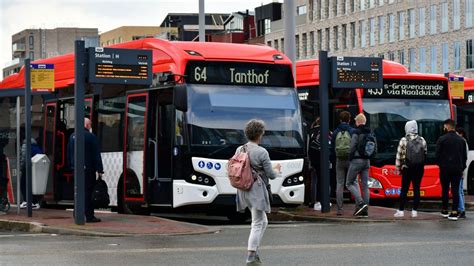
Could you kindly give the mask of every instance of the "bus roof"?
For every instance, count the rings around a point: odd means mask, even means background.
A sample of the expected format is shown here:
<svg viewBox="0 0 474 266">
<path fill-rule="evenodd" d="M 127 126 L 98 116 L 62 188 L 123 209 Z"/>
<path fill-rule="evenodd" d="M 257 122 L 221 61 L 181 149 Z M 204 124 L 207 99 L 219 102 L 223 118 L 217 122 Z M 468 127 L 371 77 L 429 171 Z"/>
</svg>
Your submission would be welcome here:
<svg viewBox="0 0 474 266">
<path fill-rule="evenodd" d="M 465 76 L 464 83 L 464 89 L 470 91 L 474 91 L 474 78 L 466 78 Z"/>
<path fill-rule="evenodd" d="M 416 73 L 412 72 L 408 72 L 408 69 L 406 67 L 399 63 L 387 60 L 383 60 L 383 78 L 402 79 L 419 79 L 442 80 L 448 79 L 442 75 L 436 74 Z M 319 85 L 319 60 L 312 59 L 310 60 L 304 60 L 296 62 L 296 81 L 297 87 L 311 86 L 315 86 Z"/>
<path fill-rule="evenodd" d="M 227 61 L 234 61 L 275 64 L 284 64 L 291 65 L 291 61 L 282 53 L 266 45 L 259 45 L 237 44 L 210 42 L 172 42 L 164 40 L 152 38 L 148 38 L 110 46 L 108 48 L 145 49 L 152 50 L 153 56 L 153 73 L 170 71 L 176 74 L 184 74 L 187 61 L 192 60 Z M 61 56 L 33 61 L 34 64 L 55 64 L 55 88 L 65 87 L 74 84 L 74 53 Z M 19 73 L 14 74 L 5 78 L 0 83 L 0 89 L 11 88 L 24 88 L 24 66 Z M 275 55 L 280 55 L 282 59 L 275 59 Z M 196 53 L 188 53 L 192 51 Z"/>
</svg>

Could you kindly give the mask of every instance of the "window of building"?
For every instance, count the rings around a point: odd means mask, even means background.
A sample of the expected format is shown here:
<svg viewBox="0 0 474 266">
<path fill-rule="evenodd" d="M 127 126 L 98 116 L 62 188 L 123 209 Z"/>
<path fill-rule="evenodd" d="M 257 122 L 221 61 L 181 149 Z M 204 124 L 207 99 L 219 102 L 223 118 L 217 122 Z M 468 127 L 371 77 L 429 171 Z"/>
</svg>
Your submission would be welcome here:
<svg viewBox="0 0 474 266">
<path fill-rule="evenodd" d="M 388 3 L 391 4 L 395 2 L 395 0 L 388 0 Z"/>
<path fill-rule="evenodd" d="M 445 73 L 449 72 L 449 67 L 448 50 L 449 48 L 448 43 L 443 43 L 442 46 L 442 73 Z"/>
<path fill-rule="evenodd" d="M 467 69 L 471 69 L 474 68 L 473 47 L 473 40 L 471 39 L 466 41 L 466 67 Z"/>
<path fill-rule="evenodd" d="M 379 16 L 378 18 L 378 22 L 379 40 L 379 44 L 383 44 L 385 41 L 385 17 L 383 16 Z"/>
<path fill-rule="evenodd" d="M 272 45 L 271 41 L 267 41 L 267 46 L 271 47 Z"/>
<path fill-rule="evenodd" d="M 351 13 L 354 13 L 355 11 L 355 0 L 350 0 Z"/>
<path fill-rule="evenodd" d="M 393 42 L 395 41 L 395 37 L 394 22 L 394 16 L 393 14 L 389 14 L 389 42 Z"/>
<path fill-rule="evenodd" d="M 306 5 L 300 5 L 302 6 L 297 6 L 297 11 L 296 9 L 297 15 L 303 15 L 307 13 L 307 10 Z"/>
<path fill-rule="evenodd" d="M 121 37 L 119 37 L 119 43 L 122 43 L 123 42 L 123 38 Z"/>
<path fill-rule="evenodd" d="M 379 0 L 379 6 L 383 6 L 384 4 L 384 0 Z"/>
<path fill-rule="evenodd" d="M 400 50 L 399 49 L 398 54 L 399 63 L 404 65 L 405 63 L 405 61 L 404 50 Z"/>
<path fill-rule="evenodd" d="M 460 29 L 460 0 L 453 0 L 453 29 L 456 30 Z"/>
<path fill-rule="evenodd" d="M 366 9 L 366 0 L 359 0 L 360 6 L 360 10 L 363 11 Z"/>
<path fill-rule="evenodd" d="M 346 14 L 347 14 L 346 4 L 346 0 L 342 0 L 341 3 L 342 1 L 341 6 L 341 14 L 345 15 Z"/>
<path fill-rule="evenodd" d="M 340 46 L 339 48 L 339 31 L 338 26 L 336 26 L 333 28 L 334 32 L 334 48 L 336 51 L 339 50 Z"/>
<path fill-rule="evenodd" d="M 461 67 L 461 45 L 459 41 L 455 42 L 454 43 L 454 71 L 459 71 Z"/>
<path fill-rule="evenodd" d="M 465 8 L 464 6 L 465 12 L 465 22 L 466 28 L 469 28 L 473 26 L 474 10 L 473 12 L 474 0 L 465 0 Z"/>
<path fill-rule="evenodd" d="M 284 38 L 282 38 L 280 39 L 281 51 L 284 52 L 285 52 L 284 47 Z"/>
<path fill-rule="evenodd" d="M 389 50 L 388 55 L 388 59 L 392 61 L 396 60 L 395 59 L 395 55 L 394 52 L 390 52 Z"/>
<path fill-rule="evenodd" d="M 441 4 L 441 32 L 447 32 L 448 30 L 448 4 L 449 3 L 445 2 Z"/>
<path fill-rule="evenodd" d="M 299 35 L 296 35 L 295 38 L 295 44 L 296 54 L 296 58 L 299 59 L 300 57 L 300 48 Z"/>
<path fill-rule="evenodd" d="M 274 40 L 274 46 L 273 47 L 277 50 L 279 50 L 279 46 L 278 39 Z"/>
<path fill-rule="evenodd" d="M 321 20 L 322 16 L 322 11 L 321 0 L 316 0 L 316 8 L 315 6 L 316 14 L 316 18 L 317 20 Z"/>
<path fill-rule="evenodd" d="M 438 72 L 437 67 L 437 47 L 434 45 L 432 45 L 430 49 L 430 67 L 431 73 L 436 73 Z"/>
<path fill-rule="evenodd" d="M 369 0 L 369 9 L 372 8 L 376 7 L 375 6 L 375 0 Z"/>
<path fill-rule="evenodd" d="M 329 1 L 326 0 L 325 2 L 324 11 L 324 18 L 329 18 Z"/>
<path fill-rule="evenodd" d="M 405 36 L 404 25 L 404 12 L 402 11 L 400 12 L 398 12 L 398 26 L 399 36 L 399 40 L 404 40 Z"/>
<path fill-rule="evenodd" d="M 419 33 L 418 31 L 419 36 L 424 36 L 425 34 L 425 8 L 423 7 L 419 9 Z"/>
<path fill-rule="evenodd" d="M 338 4 L 339 4 L 339 0 L 334 0 L 332 1 L 333 5 L 332 7 L 333 11 L 333 16 L 335 17 L 339 15 Z"/>
<path fill-rule="evenodd" d="M 419 57 L 420 67 L 419 72 L 424 73 L 426 72 L 426 49 L 425 47 L 421 47 L 419 51 Z"/>
<path fill-rule="evenodd" d="M 310 34 L 310 53 L 312 56 L 315 55 L 315 36 L 314 31 L 311 31 Z"/>
<path fill-rule="evenodd" d="M 317 33 L 317 42 L 318 42 L 317 46 L 317 50 L 320 51 L 323 49 L 322 46 L 322 30 L 318 30 Z"/>
<path fill-rule="evenodd" d="M 264 22 L 264 33 L 267 34 L 271 33 L 271 20 L 269 19 L 265 19 Z"/>
<path fill-rule="evenodd" d="M 360 42 L 361 48 L 367 47 L 366 46 L 366 22 L 365 20 L 361 20 L 359 23 L 359 30 Z"/>
<path fill-rule="evenodd" d="M 413 9 L 409 9 L 408 12 L 408 16 L 409 36 L 410 38 L 414 38 L 416 34 L 415 33 L 415 10 Z"/>
<path fill-rule="evenodd" d="M 356 40 L 356 31 L 355 22 L 351 22 L 350 27 L 351 25 L 351 36 L 352 48 L 356 48 L 357 45 L 355 44 L 357 43 Z"/>
<path fill-rule="evenodd" d="M 437 20 L 436 22 L 437 10 L 436 5 L 432 5 L 430 8 L 430 34 L 436 34 L 437 30 Z"/>
<path fill-rule="evenodd" d="M 330 35 L 330 28 L 326 28 L 325 30 L 326 40 L 326 47 L 327 51 L 330 51 L 330 47 L 331 49 L 330 45 L 331 41 L 330 38 L 331 40 Z"/>
<path fill-rule="evenodd" d="M 379 53 L 378 56 L 379 57 L 383 59 L 384 57 L 384 53 Z"/>
<path fill-rule="evenodd" d="M 375 44 L 375 18 L 370 18 L 369 21 L 369 29 L 370 33 L 369 40 L 369 44 L 370 46 L 374 46 Z"/>
<path fill-rule="evenodd" d="M 410 72 L 414 72 L 415 70 L 416 65 L 415 58 L 415 49 L 413 48 L 411 48 L 407 51 L 409 51 L 409 70 Z"/>
<path fill-rule="evenodd" d="M 347 49 L 347 24 L 343 24 L 342 27 L 342 49 Z"/>
<path fill-rule="evenodd" d="M 308 34 L 304 33 L 302 35 L 302 55 L 305 59 L 307 56 L 307 35 Z"/>
<path fill-rule="evenodd" d="M 29 58 L 32 60 L 34 60 L 34 53 L 35 52 L 31 51 L 29 53 Z"/>
<path fill-rule="evenodd" d="M 34 49 L 34 36 L 30 35 L 29 38 L 29 47 L 30 49 Z"/>
</svg>

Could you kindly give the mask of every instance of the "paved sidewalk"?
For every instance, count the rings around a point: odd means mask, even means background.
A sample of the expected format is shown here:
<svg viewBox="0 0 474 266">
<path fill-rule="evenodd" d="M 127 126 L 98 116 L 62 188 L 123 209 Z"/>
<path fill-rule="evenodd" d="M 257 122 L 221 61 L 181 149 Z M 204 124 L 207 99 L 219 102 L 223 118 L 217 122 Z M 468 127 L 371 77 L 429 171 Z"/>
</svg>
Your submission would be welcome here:
<svg viewBox="0 0 474 266">
<path fill-rule="evenodd" d="M 84 225 L 75 225 L 72 215 L 72 211 L 51 209 L 45 209 L 33 210 L 33 217 L 29 218 L 26 214 L 26 210 L 22 210 L 19 216 L 16 213 L 16 207 L 12 207 L 7 215 L 0 215 L 0 229 L 34 232 L 96 236 L 120 236 L 143 235 L 171 235 L 211 233 L 216 231 L 205 226 L 177 221 L 151 216 L 128 215 L 106 212 L 96 212 L 96 217 L 100 218 L 103 222 L 95 223 L 87 223 Z"/>
</svg>

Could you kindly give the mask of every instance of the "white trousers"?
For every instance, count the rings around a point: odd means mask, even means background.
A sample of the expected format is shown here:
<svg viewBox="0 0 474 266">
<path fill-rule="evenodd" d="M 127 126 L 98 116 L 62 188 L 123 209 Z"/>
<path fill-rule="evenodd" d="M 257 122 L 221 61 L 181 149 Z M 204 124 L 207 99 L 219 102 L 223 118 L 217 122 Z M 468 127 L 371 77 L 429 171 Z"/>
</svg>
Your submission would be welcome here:
<svg viewBox="0 0 474 266">
<path fill-rule="evenodd" d="M 251 229 L 248 241 L 248 251 L 257 251 L 257 249 L 260 245 L 261 240 L 263 237 L 266 228 L 268 224 L 267 216 L 265 212 L 252 208 L 251 211 L 251 216 L 252 220 L 251 225 Z"/>
</svg>

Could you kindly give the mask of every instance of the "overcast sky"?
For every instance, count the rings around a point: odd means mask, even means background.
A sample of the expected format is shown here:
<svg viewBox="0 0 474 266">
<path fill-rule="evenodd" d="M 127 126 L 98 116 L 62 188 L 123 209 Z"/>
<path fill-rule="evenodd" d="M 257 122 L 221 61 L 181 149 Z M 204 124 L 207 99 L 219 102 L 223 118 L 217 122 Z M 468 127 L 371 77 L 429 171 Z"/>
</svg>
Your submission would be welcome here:
<svg viewBox="0 0 474 266">
<path fill-rule="evenodd" d="M 199 11 L 198 0 L 0 0 L 0 69 L 4 68 L 6 63 L 11 62 L 11 36 L 25 29 L 34 28 L 79 27 L 98 28 L 100 33 L 122 26 L 138 25 L 147 26 L 159 26 L 167 13 L 195 13 Z M 274 1 L 270 0 L 205 0 L 205 13 L 228 13 L 248 10 L 253 11 L 255 7 Z M 0 72 L 0 77 L 4 73 Z"/>
</svg>

